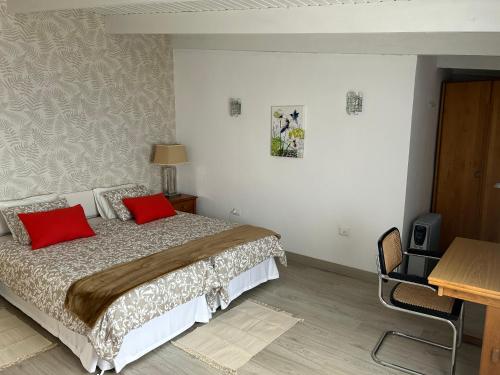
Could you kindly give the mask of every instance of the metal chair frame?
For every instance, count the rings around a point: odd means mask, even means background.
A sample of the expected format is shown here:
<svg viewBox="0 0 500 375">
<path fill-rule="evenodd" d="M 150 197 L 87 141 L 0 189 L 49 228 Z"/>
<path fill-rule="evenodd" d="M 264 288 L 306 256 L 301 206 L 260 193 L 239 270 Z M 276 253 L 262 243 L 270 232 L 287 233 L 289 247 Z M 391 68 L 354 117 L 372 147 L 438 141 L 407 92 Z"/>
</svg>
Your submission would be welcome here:
<svg viewBox="0 0 500 375">
<path fill-rule="evenodd" d="M 456 359 L 456 352 L 462 342 L 463 333 L 464 305 L 462 304 L 459 316 L 456 321 L 427 314 L 416 311 L 406 309 L 396 306 L 385 300 L 383 292 L 384 292 L 383 284 L 386 282 L 402 283 L 414 285 L 436 291 L 432 286 L 409 281 L 392 278 L 387 275 L 382 274 L 381 269 L 379 256 L 377 256 L 377 266 L 379 281 L 379 285 L 378 289 L 379 299 L 384 306 L 390 309 L 407 313 L 414 315 L 432 319 L 447 323 L 452 328 L 453 336 L 453 341 L 452 346 L 448 346 L 435 342 L 401 332 L 395 331 L 387 331 L 383 333 L 371 353 L 372 359 L 377 363 L 381 365 L 415 375 L 425 375 L 425 374 L 412 369 L 401 366 L 397 364 L 385 361 L 376 356 L 383 344 L 385 339 L 389 336 L 397 336 L 427 344 L 432 346 L 451 351 L 451 359 L 450 374 L 455 375 Z M 440 259 L 436 257 L 413 254 L 405 252 L 403 253 L 408 256 L 414 256 L 425 257 L 435 259 Z"/>
</svg>

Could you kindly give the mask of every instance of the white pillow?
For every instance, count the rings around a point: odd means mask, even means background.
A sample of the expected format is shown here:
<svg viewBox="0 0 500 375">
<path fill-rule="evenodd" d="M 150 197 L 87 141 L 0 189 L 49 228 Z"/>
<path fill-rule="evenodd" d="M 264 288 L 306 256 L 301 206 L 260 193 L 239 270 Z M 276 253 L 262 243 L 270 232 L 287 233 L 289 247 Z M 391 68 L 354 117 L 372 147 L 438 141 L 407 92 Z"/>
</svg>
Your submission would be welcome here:
<svg viewBox="0 0 500 375">
<path fill-rule="evenodd" d="M 58 194 L 48 194 L 44 195 L 35 196 L 17 200 L 5 201 L 0 201 L 0 210 L 6 208 L 17 206 L 27 205 L 37 203 L 42 203 L 54 201 L 58 198 Z M 0 236 L 7 235 L 5 234 L 11 233 L 2 215 L 0 213 Z"/>
<path fill-rule="evenodd" d="M 97 188 L 93 189 L 93 192 L 98 211 L 101 217 L 105 219 L 113 219 L 117 217 L 114 211 L 109 202 L 103 195 L 106 192 L 114 190 L 136 186 L 136 184 L 126 184 L 112 187 L 102 188 Z"/>
</svg>

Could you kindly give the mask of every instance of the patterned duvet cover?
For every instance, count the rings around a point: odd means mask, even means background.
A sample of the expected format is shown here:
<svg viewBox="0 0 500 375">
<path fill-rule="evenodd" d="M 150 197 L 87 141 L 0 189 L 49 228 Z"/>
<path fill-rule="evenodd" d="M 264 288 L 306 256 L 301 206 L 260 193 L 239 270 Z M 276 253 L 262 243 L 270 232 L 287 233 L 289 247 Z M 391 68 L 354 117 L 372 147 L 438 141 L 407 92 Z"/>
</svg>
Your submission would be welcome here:
<svg viewBox="0 0 500 375">
<path fill-rule="evenodd" d="M 96 233 L 95 237 L 68 242 L 35 251 L 14 241 L 0 241 L 0 280 L 20 297 L 63 324 L 72 331 L 87 336 L 100 358 L 110 361 L 118 354 L 124 338 L 130 331 L 182 304 L 205 294 L 211 307 L 215 307 L 219 298 L 228 301 L 227 288 L 230 280 L 270 257 L 279 257 L 282 263 L 286 264 L 285 253 L 278 239 L 272 236 L 230 249 L 207 260 L 201 261 L 145 284 L 127 293 L 115 301 L 92 329 L 63 307 L 67 290 L 74 281 L 117 264 L 128 262 L 189 241 L 229 229 L 237 225 L 223 221 L 192 214 L 181 213 L 173 217 L 139 226 L 132 221 L 104 220 L 92 225 Z"/>
</svg>

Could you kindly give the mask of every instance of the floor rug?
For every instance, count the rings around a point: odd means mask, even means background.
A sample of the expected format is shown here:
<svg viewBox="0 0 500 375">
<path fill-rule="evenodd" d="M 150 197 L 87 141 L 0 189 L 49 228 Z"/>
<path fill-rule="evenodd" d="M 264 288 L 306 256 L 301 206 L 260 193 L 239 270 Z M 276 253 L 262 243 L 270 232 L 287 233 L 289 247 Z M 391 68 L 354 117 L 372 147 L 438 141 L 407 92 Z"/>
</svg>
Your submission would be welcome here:
<svg viewBox="0 0 500 375">
<path fill-rule="evenodd" d="M 0 369 L 6 368 L 54 347 L 56 345 L 40 334 L 5 308 L 0 308 Z"/>
<path fill-rule="evenodd" d="M 177 347 L 185 351 L 196 358 L 218 369 L 227 374 L 236 374 L 238 369 L 245 365 L 250 359 L 302 320 L 294 317 L 290 314 L 276 309 L 256 301 L 247 300 L 237 306 L 224 312 L 209 323 L 194 330 L 172 343 Z"/>
</svg>

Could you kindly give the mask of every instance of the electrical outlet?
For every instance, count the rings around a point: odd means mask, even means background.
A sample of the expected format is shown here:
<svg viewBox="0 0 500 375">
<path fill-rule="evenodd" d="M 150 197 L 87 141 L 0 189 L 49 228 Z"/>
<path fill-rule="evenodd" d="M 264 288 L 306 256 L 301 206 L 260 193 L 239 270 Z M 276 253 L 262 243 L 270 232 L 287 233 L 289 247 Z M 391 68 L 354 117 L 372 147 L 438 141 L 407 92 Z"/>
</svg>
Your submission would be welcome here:
<svg viewBox="0 0 500 375">
<path fill-rule="evenodd" d="M 240 209 L 236 208 L 232 208 L 232 211 L 231 209 L 230 214 L 234 216 L 239 216 L 237 217 L 241 216 L 241 212 Z"/>
<path fill-rule="evenodd" d="M 350 237 L 351 228 L 346 226 L 339 226 L 338 229 L 338 234 L 341 236 L 346 237 Z"/>
</svg>

